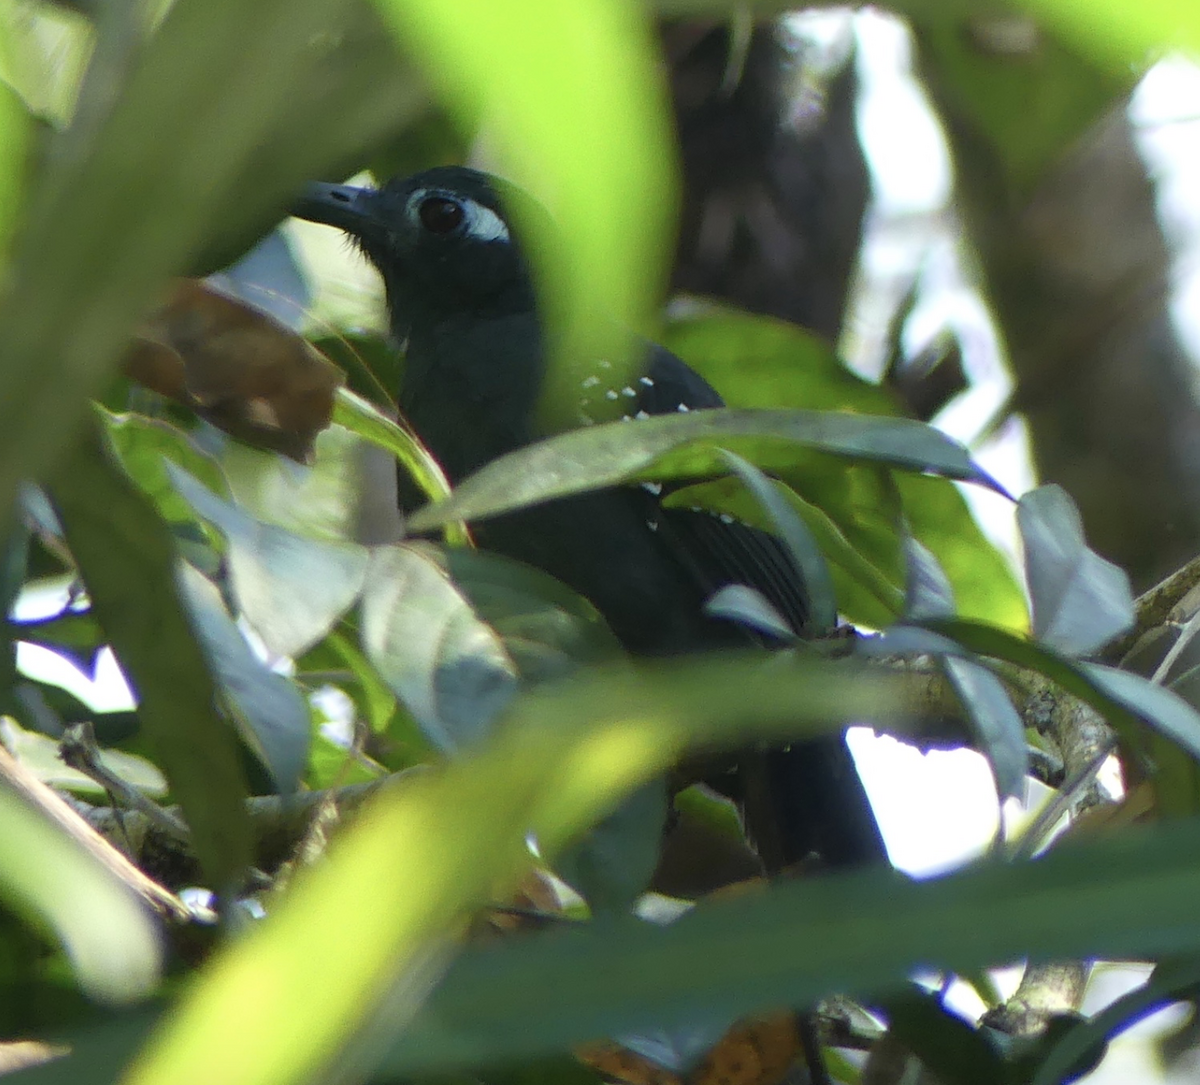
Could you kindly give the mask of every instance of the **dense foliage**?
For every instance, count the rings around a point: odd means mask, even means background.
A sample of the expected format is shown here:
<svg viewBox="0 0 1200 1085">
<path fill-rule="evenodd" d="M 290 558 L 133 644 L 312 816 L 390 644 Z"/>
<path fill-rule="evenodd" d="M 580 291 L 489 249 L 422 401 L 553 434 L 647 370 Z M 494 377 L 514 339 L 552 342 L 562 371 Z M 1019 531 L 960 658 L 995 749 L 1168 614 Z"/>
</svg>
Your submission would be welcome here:
<svg viewBox="0 0 1200 1085">
<path fill-rule="evenodd" d="M 1097 1062 L 1114 1032 L 1200 985 L 1199 711 L 1174 653 L 1145 678 L 1144 648 L 1192 619 L 1193 565 L 1135 601 L 1125 573 L 1087 546 L 1076 503 L 1054 482 L 1017 497 L 1025 590 L 969 514 L 961 485 L 1003 491 L 957 442 L 910 416 L 890 390 L 852 374 L 817 334 L 703 300 L 665 319 L 654 315 L 678 198 L 667 103 L 649 14 L 614 0 L 564 2 L 228 0 L 63 5 L 0 0 L 0 497 L 6 511 L 0 594 L 6 603 L 0 766 L 0 1032 L 42 1082 L 273 1082 L 449 1076 L 529 1081 L 641 1072 L 649 1080 L 715 1080 L 722 1041 L 756 1053 L 722 1079 L 773 1085 L 799 1056 L 798 1009 L 810 1009 L 836 1079 L 888 1081 L 887 1052 L 910 1052 L 946 1082 L 1058 1082 Z M 558 226 L 526 222 L 562 373 L 583 350 L 620 351 L 622 326 L 651 330 L 723 392 L 731 408 L 569 432 L 493 463 L 453 490 L 391 410 L 398 359 L 369 321 L 315 318 L 304 278 L 277 236 L 210 288 L 197 281 L 237 260 L 281 219 L 303 180 L 371 168 L 380 176 L 454 155 L 482 131 L 500 168 L 543 200 Z M 592 606 L 544 575 L 471 548 L 470 522 L 540 500 L 624 481 L 692 480 L 670 498 L 777 531 L 804 570 L 821 637 L 778 652 L 641 667 L 624 660 Z M 989 757 L 1000 796 L 1021 795 L 1030 773 L 1056 785 L 1056 797 L 1027 830 L 969 869 L 918 884 L 890 871 L 794 878 L 711 895 L 755 857 L 731 805 L 695 785 L 670 794 L 663 780 L 686 757 L 840 728 L 862 722 L 926 746 L 972 745 Z M 1151 49 L 1200 46 L 1200 17 L 1167 2 L 1106 5 L 1082 22 L 1073 3 L 1029 4 L 1057 37 L 1044 85 L 1070 88 L 1031 125 L 1004 86 L 964 62 L 945 36 L 971 5 L 911 13 L 941 77 L 985 130 L 1020 188 L 1124 92 Z M 1052 1011 L 1027 1028 L 966 1023 L 908 978 L 918 971 L 968 978 L 988 1000 L 988 966 L 1100 958 L 1154 961 L 1148 984 L 1091 1020 Z M 86 673 L 110 645 L 137 696 L 134 711 L 99 712 L 17 670 L 17 644 L 39 644 Z M 666 821 L 701 840 L 696 906 L 670 924 L 632 916 L 657 872 Z M 735 619 L 788 634 L 753 592 L 729 592 L 714 603 Z M 431 499 L 407 525 L 399 524 L 392 481 L 396 462 Z M 1125 799 L 1100 805 L 1094 775 L 1115 750 L 1125 770 Z M 669 16 L 736 7 L 676 1 Z"/>
</svg>

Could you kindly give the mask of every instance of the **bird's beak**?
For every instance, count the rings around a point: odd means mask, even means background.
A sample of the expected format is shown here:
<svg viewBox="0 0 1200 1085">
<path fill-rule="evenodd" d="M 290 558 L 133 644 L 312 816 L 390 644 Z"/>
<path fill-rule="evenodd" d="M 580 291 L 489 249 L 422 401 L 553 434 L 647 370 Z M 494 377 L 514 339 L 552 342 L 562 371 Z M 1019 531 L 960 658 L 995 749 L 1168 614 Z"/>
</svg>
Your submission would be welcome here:
<svg viewBox="0 0 1200 1085">
<path fill-rule="evenodd" d="M 305 188 L 301 196 L 291 209 L 292 215 L 310 221 L 334 226 L 368 243 L 381 228 L 376 204 L 378 195 L 377 190 L 324 183 L 310 183 Z"/>
</svg>

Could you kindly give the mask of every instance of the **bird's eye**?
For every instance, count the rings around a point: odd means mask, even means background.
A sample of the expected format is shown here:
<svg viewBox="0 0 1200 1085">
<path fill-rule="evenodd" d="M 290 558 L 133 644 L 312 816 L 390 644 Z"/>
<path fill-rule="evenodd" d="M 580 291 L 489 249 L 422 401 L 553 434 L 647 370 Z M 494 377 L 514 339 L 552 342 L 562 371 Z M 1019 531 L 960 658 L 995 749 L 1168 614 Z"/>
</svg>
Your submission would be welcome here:
<svg viewBox="0 0 1200 1085">
<path fill-rule="evenodd" d="M 459 227 L 465 219 L 465 213 L 461 204 L 452 199 L 441 196 L 430 196 L 420 202 L 418 209 L 418 217 L 423 227 L 431 233 L 440 235 L 449 234 Z"/>
</svg>

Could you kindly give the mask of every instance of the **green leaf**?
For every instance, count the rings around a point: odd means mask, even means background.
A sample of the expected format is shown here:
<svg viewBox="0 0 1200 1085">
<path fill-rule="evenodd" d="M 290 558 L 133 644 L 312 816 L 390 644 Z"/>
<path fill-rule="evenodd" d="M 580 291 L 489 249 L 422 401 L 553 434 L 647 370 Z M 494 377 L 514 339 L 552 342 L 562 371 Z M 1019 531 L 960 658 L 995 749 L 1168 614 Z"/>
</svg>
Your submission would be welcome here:
<svg viewBox="0 0 1200 1085">
<path fill-rule="evenodd" d="M 1151 0 L 1135 3 L 1128 0 L 1098 0 L 1084 5 L 1076 0 L 1024 0 L 1024 5 L 1054 25 L 1079 48 L 1085 50 L 1115 73 L 1126 74 L 1131 65 L 1141 69 L 1152 57 L 1174 47 L 1194 54 L 1200 53 L 1200 12 L 1190 5 L 1177 3 L 1173 0 Z"/>
<path fill-rule="evenodd" d="M 11 763 L 0 789 L 0 894 L 17 913 L 47 925 L 61 942 L 81 985 L 91 996 L 110 1002 L 123 1002 L 147 995 L 157 984 L 162 961 L 158 927 L 146 904 L 104 863 L 43 810 L 33 805 L 12 782 L 23 777 Z"/>
<path fill-rule="evenodd" d="M 854 459 L 937 473 L 990 486 L 996 485 L 972 461 L 963 447 L 931 427 L 911 420 L 808 411 L 756 410 L 708 410 L 579 429 L 500 457 L 464 480 L 447 500 L 419 511 L 410 521 L 412 531 L 426 530 L 452 519 L 479 520 L 505 511 L 643 476 L 655 480 L 701 477 L 721 472 L 721 445 L 740 452 L 765 469 L 787 468 L 799 446 Z"/>
<path fill-rule="evenodd" d="M 481 621 L 447 575 L 435 550 L 424 544 L 377 548 L 372 554 L 363 595 L 361 633 L 365 653 L 388 684 L 418 720 L 426 736 L 442 750 L 464 750 L 487 735 L 516 690 L 516 671 L 495 631 Z"/>
<path fill-rule="evenodd" d="M 1135 748 L 1139 748 L 1139 723 L 1149 726 L 1181 746 L 1195 759 L 1200 757 L 1200 714 L 1175 693 L 1133 673 L 1095 664 L 1077 662 L 997 628 L 959 619 L 926 620 L 922 624 L 935 633 L 951 639 L 972 652 L 997 658 L 1041 673 L 1100 712 Z"/>
<path fill-rule="evenodd" d="M 214 430 L 206 435 L 219 450 L 216 457 L 226 478 L 236 504 L 255 519 L 310 538 L 340 543 L 356 541 L 362 503 L 363 477 L 362 446 L 359 437 L 339 426 L 334 424 L 317 434 L 312 464 L 303 466 L 273 452 L 259 450 L 237 442 Z"/>
<path fill-rule="evenodd" d="M 823 338 L 797 325 L 704 301 L 702 311 L 667 320 L 660 338 L 664 345 L 698 371 L 720 392 L 728 406 L 738 408 L 781 408 L 846 411 L 872 415 L 898 416 L 901 412 L 890 393 L 850 371 Z"/>
<path fill-rule="evenodd" d="M 739 623 L 751 629 L 765 634 L 783 643 L 795 642 L 799 638 L 788 622 L 761 592 L 744 584 L 729 584 L 717 591 L 704 602 L 704 611 L 707 615 Z"/>
<path fill-rule="evenodd" d="M 936 994 L 910 987 L 883 1000 L 883 1009 L 888 1022 L 889 1034 L 920 1059 L 922 1064 L 941 1081 L 955 1085 L 1008 1085 L 1009 1079 L 1005 1062 L 996 1046 L 990 1042 L 986 1031 L 977 1028 L 945 1007 Z"/>
<path fill-rule="evenodd" d="M 219 589 L 185 562 L 180 564 L 180 581 L 191 618 L 242 737 L 269 771 L 278 792 L 285 794 L 295 791 L 307 761 L 311 728 L 309 708 L 305 699 L 289 680 L 271 671 L 255 654 L 226 610 Z"/>
<path fill-rule="evenodd" d="M 299 655 L 322 639 L 357 598 L 365 581 L 369 555 L 366 548 L 349 543 L 306 538 L 273 525 L 260 523 L 236 506 L 220 498 L 183 469 L 169 462 L 166 470 L 171 483 L 197 514 L 217 527 L 227 540 L 229 574 L 234 595 L 242 614 L 272 653 L 289 657 Z"/>
<path fill-rule="evenodd" d="M 906 621 L 919 621 L 926 618 L 954 617 L 955 607 L 953 589 L 935 557 L 915 539 L 905 536 L 904 541 L 907 574 L 903 616 Z"/>
<path fill-rule="evenodd" d="M 197 516 L 186 500 L 179 495 L 168 472 L 167 463 L 173 463 L 184 469 L 211 491 L 223 497 L 229 495 L 229 485 L 216 461 L 196 447 L 185 433 L 168 423 L 136 414 L 114 414 L 97 406 L 97 411 L 115 453 L 128 474 L 152 500 L 162 516 L 170 523 L 193 522 Z"/>
<path fill-rule="evenodd" d="M 367 441 L 391 453 L 430 500 L 439 500 L 448 495 L 450 487 L 441 468 L 415 436 L 382 413 L 376 406 L 345 388 L 339 388 L 335 395 L 333 421 Z"/>
<path fill-rule="evenodd" d="M 537 569 L 493 553 L 472 549 L 450 548 L 441 552 L 445 567 L 478 616 L 499 634 L 524 683 L 534 683 L 565 675 L 583 664 L 607 661 L 623 655 L 618 642 L 592 604 L 555 579 Z"/>
<path fill-rule="evenodd" d="M 25 176 L 32 128 L 31 119 L 22 101 L 9 85 L 0 82 L 0 283 L 6 273 L 8 264 L 7 255 L 8 243 L 17 223 L 18 213 L 23 201 Z"/>
<path fill-rule="evenodd" d="M 41 781 L 54 787 L 79 793 L 104 794 L 104 788 L 88 776 L 69 767 L 62 761 L 59 742 L 42 734 L 24 729 L 8 718 L 0 718 L 0 737 L 6 750 Z M 99 748 L 97 752 L 99 762 L 112 773 L 148 796 L 160 798 L 167 794 L 167 782 L 156 766 L 147 759 L 118 750 Z"/>
<path fill-rule="evenodd" d="M 1029 757 L 1023 722 L 1013 705 L 1003 684 L 998 677 L 983 665 L 946 654 L 939 661 L 955 693 L 966 712 L 979 747 L 991 764 L 998 794 L 1003 798 L 1011 796 L 1023 799 L 1026 791 L 1026 777 L 1029 772 Z"/>
<path fill-rule="evenodd" d="M 366 1073 L 375 1042 L 346 1047 L 386 1003 L 389 1028 L 407 1018 L 428 995 L 465 920 L 476 909 L 513 891 L 533 860 L 525 839 L 531 827 L 551 855 L 612 807 L 621 794 L 663 769 L 672 747 L 660 737 L 614 726 L 587 732 L 572 728 L 509 731 L 479 756 L 467 756 L 442 771 L 415 773 L 374 797 L 321 863 L 305 869 L 266 922 L 233 944 L 193 983 L 123 1080 L 128 1085 L 155 1085 L 213 1079 L 231 1085 L 296 1085 L 332 1071 Z M 231 1033 L 255 1036 L 254 1044 L 227 1043 Z"/>
<path fill-rule="evenodd" d="M 668 806 L 665 782 L 658 780 L 645 785 L 626 798 L 614 811 L 555 859 L 554 871 L 583 896 L 595 914 L 627 911 L 645 891 L 657 867 Z"/>
<path fill-rule="evenodd" d="M 704 903 L 666 928 L 633 921 L 589 924 L 470 951 L 457 961 L 425 1007 L 398 1038 L 383 1066 L 390 1075 L 419 1075 L 519 1058 L 649 1026 L 675 1028 L 703 1014 L 749 1015 L 785 1005 L 806 1005 L 832 993 L 874 995 L 900 987 L 917 968 L 964 972 L 1016 958 L 1143 958 L 1200 947 L 1200 927 L 1192 904 L 1200 888 L 1200 824 L 1191 819 L 1051 852 L 1032 863 L 988 863 L 940 879 L 912 882 L 889 870 L 774 884 L 760 893 Z"/>
<path fill-rule="evenodd" d="M 899 492 L 909 530 L 937 559 L 952 585 L 959 613 L 964 617 L 991 622 L 1021 634 L 1028 629 L 1029 619 L 1025 596 L 1008 561 L 984 535 L 957 487 L 946 480 L 896 472 L 892 477 Z"/>
<path fill-rule="evenodd" d="M 1067 655 L 1088 656 L 1130 628 L 1134 621 L 1134 603 L 1128 575 L 1121 569 L 1086 547 L 1081 516 L 1069 495 L 1058 485 L 1047 485 L 1023 495 L 1018 504 L 1017 519 L 1024 547 L 1026 572 L 1032 604 L 1034 637 Z"/>
<path fill-rule="evenodd" d="M 809 624 L 816 635 L 826 634 L 836 628 L 838 608 L 829 569 L 817 544 L 806 523 L 761 471 L 740 457 L 726 451 L 722 457 L 766 512 L 777 535 L 782 540 L 801 575 L 809 609 Z"/>
<path fill-rule="evenodd" d="M 842 528 L 825 510 L 810 503 L 784 483 L 776 482 L 775 487 L 801 516 L 816 540 L 828 564 L 840 610 L 851 622 L 879 629 L 889 625 L 901 610 L 902 595 L 895 583 L 852 545 Z M 761 508 L 739 485 L 728 478 L 675 489 L 663 499 L 667 507 L 701 507 L 717 513 L 726 513 L 746 523 L 770 531 L 771 526 Z M 869 529 L 863 516 L 851 515 L 846 526 L 851 535 L 862 538 Z"/>
<path fill-rule="evenodd" d="M 176 555 L 166 528 L 149 501 L 109 458 L 93 423 L 49 486 L 69 545 L 91 599 L 93 611 L 137 694 L 139 717 L 190 829 L 196 854 L 212 887 L 224 890 L 235 884 L 250 860 L 250 834 L 244 806 L 246 792 L 234 730 L 216 712 L 217 695 L 206 660 L 185 613 L 176 580 Z"/>
</svg>

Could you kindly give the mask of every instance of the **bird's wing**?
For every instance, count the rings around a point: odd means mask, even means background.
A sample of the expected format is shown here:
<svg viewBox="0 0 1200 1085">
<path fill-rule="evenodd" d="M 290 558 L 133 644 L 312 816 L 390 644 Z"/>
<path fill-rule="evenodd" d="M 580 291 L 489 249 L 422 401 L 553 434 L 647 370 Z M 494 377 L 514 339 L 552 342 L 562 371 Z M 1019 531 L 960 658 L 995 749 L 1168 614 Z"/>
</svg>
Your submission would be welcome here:
<svg viewBox="0 0 1200 1085">
<path fill-rule="evenodd" d="M 797 632 L 802 632 L 809 616 L 802 575 L 784 546 L 773 535 L 724 516 L 697 509 L 669 508 L 659 505 L 656 514 L 661 538 L 672 547 L 680 561 L 691 570 L 707 596 L 730 584 L 743 584 L 759 591 Z M 636 407 L 651 415 L 724 407 L 723 400 L 707 381 L 664 347 L 654 346 Z"/>
</svg>

